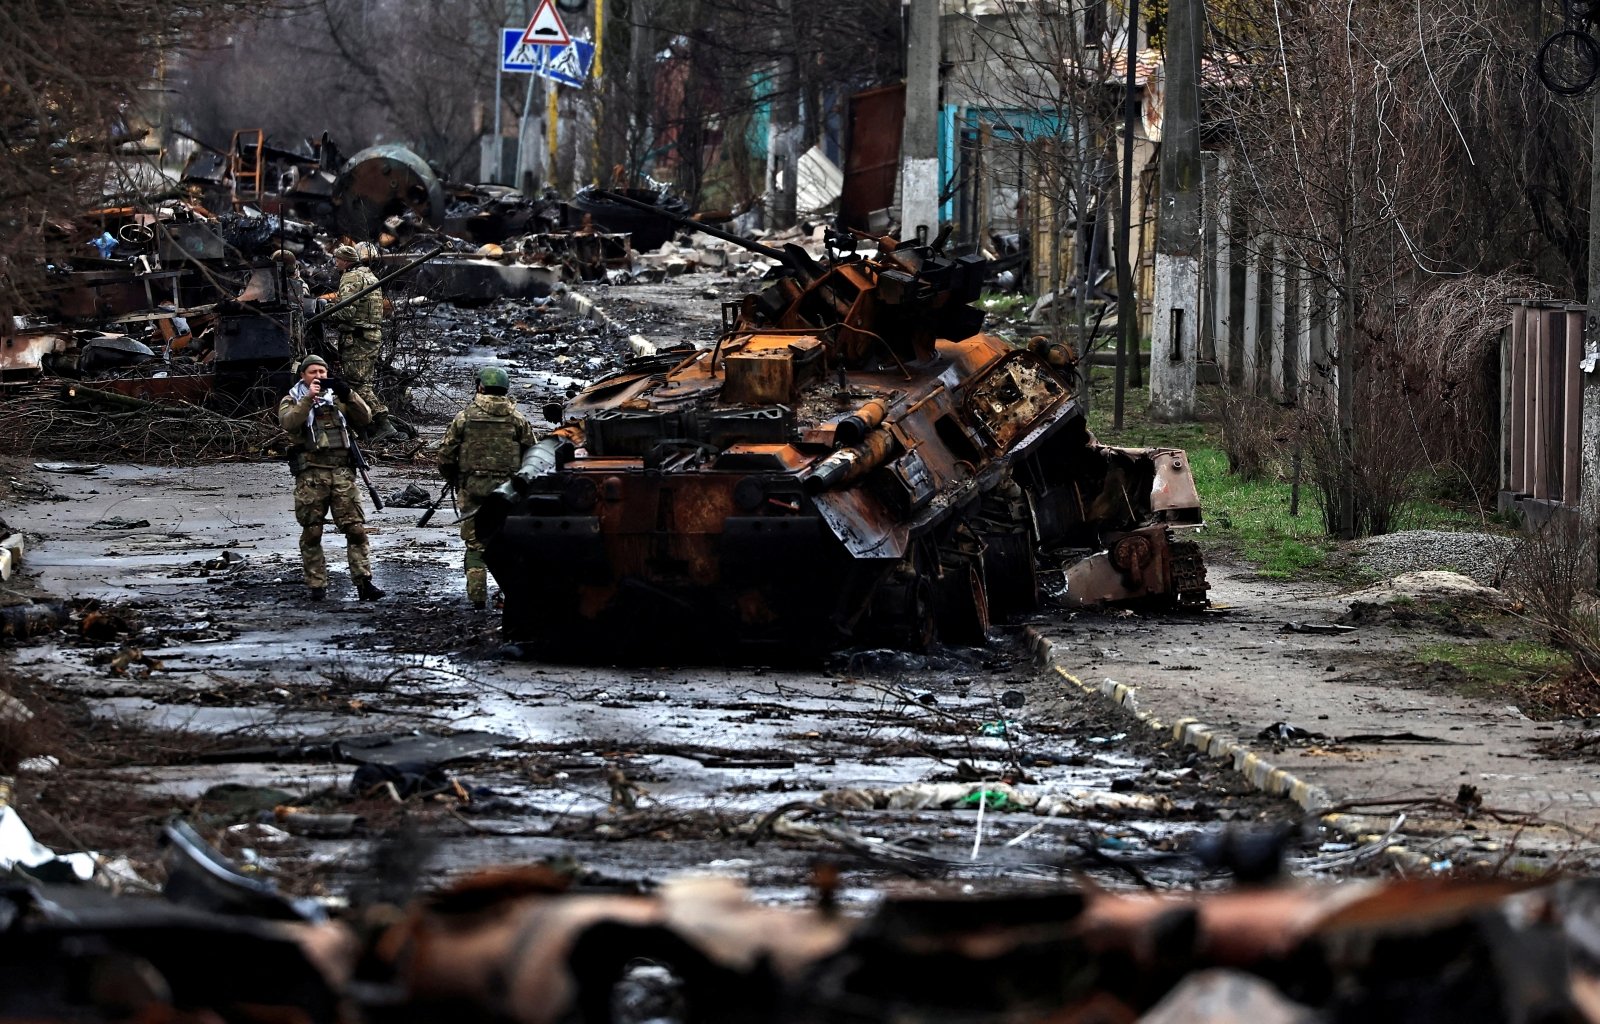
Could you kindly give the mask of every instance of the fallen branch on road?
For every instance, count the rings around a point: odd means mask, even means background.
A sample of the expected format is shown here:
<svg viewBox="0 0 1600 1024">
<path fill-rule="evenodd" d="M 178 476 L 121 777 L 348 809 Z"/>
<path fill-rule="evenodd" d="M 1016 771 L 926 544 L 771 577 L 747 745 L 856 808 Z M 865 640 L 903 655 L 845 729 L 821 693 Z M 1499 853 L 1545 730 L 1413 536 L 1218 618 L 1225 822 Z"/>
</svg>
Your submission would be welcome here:
<svg viewBox="0 0 1600 1024">
<path fill-rule="evenodd" d="M 262 458 L 281 443 L 282 431 L 264 415 L 234 418 L 190 403 L 159 403 L 75 384 L 66 392 L 57 385 L 33 385 L 10 393 L 0 417 L 0 449 L 25 458 L 65 458 L 180 465 Z"/>
</svg>

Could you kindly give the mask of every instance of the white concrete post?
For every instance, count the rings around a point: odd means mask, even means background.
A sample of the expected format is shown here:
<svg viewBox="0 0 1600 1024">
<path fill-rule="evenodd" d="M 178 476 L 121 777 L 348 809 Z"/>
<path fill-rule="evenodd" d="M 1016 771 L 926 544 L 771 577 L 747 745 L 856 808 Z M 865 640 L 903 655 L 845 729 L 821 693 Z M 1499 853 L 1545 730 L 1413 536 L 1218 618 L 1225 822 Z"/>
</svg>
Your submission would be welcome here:
<svg viewBox="0 0 1600 1024">
<path fill-rule="evenodd" d="M 1257 234 L 1250 239 L 1245 257 L 1245 280 L 1243 310 L 1243 343 L 1241 355 L 1242 385 L 1249 394 L 1260 393 L 1259 369 L 1259 335 L 1261 296 L 1261 281 L 1263 270 L 1262 246 L 1265 240 Z"/>
<path fill-rule="evenodd" d="M 1281 402 L 1285 399 L 1285 347 L 1287 328 L 1287 292 L 1288 278 L 1281 240 L 1274 238 L 1269 259 L 1265 264 L 1269 269 L 1268 286 L 1271 290 L 1271 328 L 1269 342 L 1269 359 L 1268 378 L 1271 396 L 1275 400 Z"/>
</svg>

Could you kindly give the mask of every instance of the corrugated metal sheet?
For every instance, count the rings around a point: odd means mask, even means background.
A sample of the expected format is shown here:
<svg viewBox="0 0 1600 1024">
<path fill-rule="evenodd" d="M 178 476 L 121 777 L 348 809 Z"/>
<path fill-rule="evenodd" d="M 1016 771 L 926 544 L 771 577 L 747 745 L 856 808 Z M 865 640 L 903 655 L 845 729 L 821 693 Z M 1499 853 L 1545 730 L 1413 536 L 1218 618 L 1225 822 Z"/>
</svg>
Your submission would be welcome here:
<svg viewBox="0 0 1600 1024">
<path fill-rule="evenodd" d="M 898 83 L 852 95 L 849 107 L 849 147 L 846 161 L 841 199 L 841 216 L 845 225 L 866 228 L 870 212 L 893 206 L 898 172 L 904 113 L 904 84 Z"/>
</svg>

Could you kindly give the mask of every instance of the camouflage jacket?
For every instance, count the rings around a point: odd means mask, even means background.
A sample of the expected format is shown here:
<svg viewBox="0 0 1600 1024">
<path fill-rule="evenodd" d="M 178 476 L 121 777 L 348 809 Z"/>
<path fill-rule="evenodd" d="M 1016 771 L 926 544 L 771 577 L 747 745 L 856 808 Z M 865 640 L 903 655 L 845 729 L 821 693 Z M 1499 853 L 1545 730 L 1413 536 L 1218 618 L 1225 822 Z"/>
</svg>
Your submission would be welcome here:
<svg viewBox="0 0 1600 1024">
<path fill-rule="evenodd" d="M 295 448 L 291 454 L 291 468 L 298 474 L 296 466 L 334 468 L 352 465 L 349 449 L 349 425 L 364 426 L 372 420 L 370 410 L 358 393 L 352 391 L 348 400 L 339 400 L 328 394 L 318 402 L 313 400 L 305 384 L 300 382 L 279 402 L 278 411 L 280 425 L 289 436 Z"/>
<path fill-rule="evenodd" d="M 357 301 L 331 315 L 328 319 L 342 331 L 381 328 L 383 307 L 382 289 L 375 289 Z M 377 279 L 372 270 L 364 266 L 354 266 L 343 274 L 340 280 L 337 301 L 343 301 L 361 290 L 377 283 Z"/>
<path fill-rule="evenodd" d="M 524 454 L 536 441 L 534 428 L 508 396 L 478 394 L 470 405 L 455 417 L 446 432 L 438 453 L 438 463 L 441 474 L 448 479 L 456 479 L 463 488 L 498 485 L 518 469 Z"/>
</svg>

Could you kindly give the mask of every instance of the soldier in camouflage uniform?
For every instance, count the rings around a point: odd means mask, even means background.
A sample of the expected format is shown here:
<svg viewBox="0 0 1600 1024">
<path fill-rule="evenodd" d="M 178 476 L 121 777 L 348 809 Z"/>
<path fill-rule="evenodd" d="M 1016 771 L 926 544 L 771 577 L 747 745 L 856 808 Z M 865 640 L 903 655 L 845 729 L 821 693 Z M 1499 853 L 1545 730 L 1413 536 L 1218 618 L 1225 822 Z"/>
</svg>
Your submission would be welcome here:
<svg viewBox="0 0 1600 1024">
<path fill-rule="evenodd" d="M 382 338 L 383 296 L 380 288 L 374 289 L 328 318 L 339 330 L 338 354 L 342 373 L 372 412 L 371 441 L 382 441 L 400 434 L 389 421 L 388 409 L 378 397 L 373 386 Z M 336 267 L 341 274 L 336 301 L 341 302 L 366 288 L 377 285 L 377 278 L 371 269 L 362 264 L 362 253 L 355 246 L 339 245 L 333 252 Z"/>
<path fill-rule="evenodd" d="M 345 382 L 327 378 L 327 363 L 315 354 L 300 362 L 301 379 L 280 402 L 278 409 L 280 424 L 295 445 L 289 461 L 295 480 L 294 501 L 296 518 L 302 528 L 299 545 L 311 600 L 323 600 L 327 584 L 326 562 L 321 542 L 324 518 L 330 511 L 334 525 L 345 537 L 350 574 L 361 600 L 378 600 L 385 594 L 373 584 L 363 510 L 359 502 L 350 447 L 350 429 L 370 422 L 371 412 L 362 397 Z"/>
<path fill-rule="evenodd" d="M 461 536 L 466 545 L 464 563 L 468 598 L 475 610 L 485 608 L 487 600 L 487 570 L 471 513 L 491 493 L 520 467 L 523 456 L 536 441 L 533 427 L 508 396 L 510 378 L 502 368 L 490 366 L 479 370 L 477 394 L 470 405 L 455 417 L 446 432 L 438 454 L 439 471 L 447 482 L 457 487 L 466 516 L 461 523 Z"/>
</svg>

